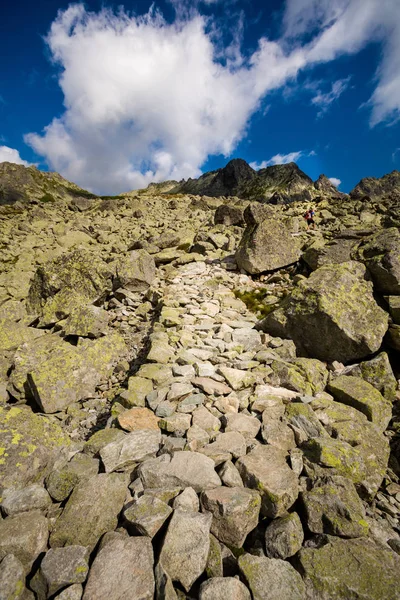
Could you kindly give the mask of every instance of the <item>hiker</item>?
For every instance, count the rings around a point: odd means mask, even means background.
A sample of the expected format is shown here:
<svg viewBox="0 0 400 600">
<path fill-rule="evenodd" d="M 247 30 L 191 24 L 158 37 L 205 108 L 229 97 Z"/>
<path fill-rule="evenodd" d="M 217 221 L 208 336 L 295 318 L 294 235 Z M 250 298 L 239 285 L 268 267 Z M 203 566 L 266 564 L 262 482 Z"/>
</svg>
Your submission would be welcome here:
<svg viewBox="0 0 400 600">
<path fill-rule="evenodd" d="M 314 212 L 313 208 L 309 208 L 304 215 L 305 220 L 306 218 L 307 224 L 307 229 L 309 230 L 310 228 L 315 229 L 315 220 L 314 222 L 315 210 Z"/>
</svg>

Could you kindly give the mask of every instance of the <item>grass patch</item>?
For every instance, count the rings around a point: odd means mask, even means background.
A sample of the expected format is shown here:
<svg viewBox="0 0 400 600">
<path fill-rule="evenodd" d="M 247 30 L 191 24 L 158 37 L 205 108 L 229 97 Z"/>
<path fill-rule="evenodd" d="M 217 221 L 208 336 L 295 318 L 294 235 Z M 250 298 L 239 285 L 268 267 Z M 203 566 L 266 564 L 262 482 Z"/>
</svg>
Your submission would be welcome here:
<svg viewBox="0 0 400 600">
<path fill-rule="evenodd" d="M 39 198 L 39 201 L 44 203 L 55 202 L 55 199 L 53 195 L 47 192 L 43 195 L 43 196 Z"/>
<path fill-rule="evenodd" d="M 269 314 L 275 310 L 279 305 L 279 303 L 270 304 L 266 304 L 264 300 L 269 294 L 267 288 L 258 288 L 254 290 L 243 291 L 239 290 L 234 290 L 235 297 L 243 301 L 248 309 L 252 312 L 256 314 L 259 319 L 265 318 Z"/>
</svg>

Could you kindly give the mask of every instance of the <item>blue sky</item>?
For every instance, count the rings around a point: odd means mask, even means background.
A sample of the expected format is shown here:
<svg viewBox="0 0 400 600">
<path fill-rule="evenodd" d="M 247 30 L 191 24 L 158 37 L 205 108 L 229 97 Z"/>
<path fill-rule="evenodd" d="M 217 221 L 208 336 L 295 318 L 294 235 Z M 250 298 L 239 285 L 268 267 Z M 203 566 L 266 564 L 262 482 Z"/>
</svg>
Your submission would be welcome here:
<svg viewBox="0 0 400 600">
<path fill-rule="evenodd" d="M 341 191 L 349 191 L 363 176 L 380 176 L 400 167 L 400 0 L 209 0 L 129 1 L 123 5 L 90 1 L 84 5 L 52 0 L 42 0 L 39 6 L 27 0 L 15 0 L 0 8 L 0 42 L 4 59 L 0 65 L 0 160 L 37 164 L 39 168 L 55 170 L 84 187 L 103 194 L 116 193 L 146 186 L 150 181 L 187 178 L 224 165 L 230 158 L 242 157 L 255 167 L 293 160 L 315 180 L 321 172 L 339 182 Z"/>
</svg>

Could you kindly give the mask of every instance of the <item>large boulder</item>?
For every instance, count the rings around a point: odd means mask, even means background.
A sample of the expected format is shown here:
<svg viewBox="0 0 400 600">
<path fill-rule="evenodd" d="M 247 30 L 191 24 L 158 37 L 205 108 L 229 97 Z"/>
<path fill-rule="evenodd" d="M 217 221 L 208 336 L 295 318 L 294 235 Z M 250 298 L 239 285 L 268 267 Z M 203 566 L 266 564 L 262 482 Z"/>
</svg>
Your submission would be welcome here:
<svg viewBox="0 0 400 600">
<path fill-rule="evenodd" d="M 305 600 L 305 586 L 299 573 L 286 561 L 279 559 L 269 558 L 244 554 L 239 559 L 239 567 L 250 588 L 254 600 Z"/>
<path fill-rule="evenodd" d="M 56 459 L 62 451 L 70 445 L 70 439 L 56 423 L 52 422 L 47 418 L 33 413 L 29 407 L 22 406 L 7 408 L 0 407 L 0 429 L 1 433 L 0 452 L 0 489 L 13 487 L 22 488 L 30 484 L 42 481 L 52 467 Z"/>
<path fill-rule="evenodd" d="M 34 313 L 41 313 L 47 302 L 51 302 L 52 298 L 61 292 L 74 296 L 79 290 L 79 296 L 88 304 L 105 297 L 111 290 L 112 269 L 106 263 L 94 253 L 81 249 L 65 254 L 54 260 L 46 263 L 38 268 L 31 284 L 28 300 L 29 309 Z M 61 308 L 66 299 L 65 295 L 60 306 L 60 315 L 55 317 L 54 322 L 70 314 Z"/>
<path fill-rule="evenodd" d="M 249 225 L 245 231 L 236 254 L 236 261 L 239 267 L 251 274 L 256 274 L 281 268 L 294 263 L 300 259 L 301 251 L 299 240 L 292 235 L 292 222 L 290 219 L 277 217 L 263 220 L 259 224 Z"/>
<path fill-rule="evenodd" d="M 352 598 L 361 600 L 398 600 L 400 596 L 400 590 L 398 584 L 398 576 L 400 569 L 400 557 L 390 549 L 377 545 L 371 540 L 365 538 L 346 540 L 336 538 L 326 537 L 323 541 L 324 545 L 320 547 L 311 546 L 302 548 L 297 556 L 297 565 L 302 574 L 308 593 L 308 598 L 318 598 L 318 600 L 348 600 Z"/>
<path fill-rule="evenodd" d="M 322 267 L 313 272 L 308 279 L 300 281 L 291 294 L 279 308 L 264 319 L 260 326 L 264 331 L 276 336 L 292 339 L 295 343 L 298 353 L 325 361 L 339 361 L 346 362 L 363 358 L 379 349 L 388 326 L 388 316 L 375 302 L 372 291 L 372 284 L 364 279 L 367 270 L 359 263 L 350 261 L 339 265 L 330 265 Z"/>
<path fill-rule="evenodd" d="M 97 386 L 104 382 L 111 376 L 114 366 L 119 362 L 126 352 L 125 342 L 119 334 L 115 333 L 94 341 L 86 339 L 76 346 L 67 343 L 57 346 L 51 353 L 39 352 L 35 362 L 31 356 L 31 368 L 27 376 L 28 385 L 37 403 L 43 412 L 52 413 L 62 410 L 72 403 L 93 396 Z"/>
<path fill-rule="evenodd" d="M 360 259 L 364 262 L 370 273 L 376 287 L 381 293 L 399 295 L 400 291 L 400 233 L 398 229 L 394 227 L 379 231 L 371 237 L 366 240 L 360 247 L 358 252 Z"/>
<path fill-rule="evenodd" d="M 118 600 L 122 598 L 129 600 L 152 600 L 154 595 L 153 550 L 150 539 L 145 537 L 129 537 L 122 539 L 114 539 L 101 548 L 94 561 L 90 571 L 83 598 L 85 600 Z"/>
<path fill-rule="evenodd" d="M 230 226 L 235 225 L 240 226 L 244 226 L 245 222 L 243 213 L 244 211 L 244 205 L 227 205 L 223 204 L 216 208 L 214 219 L 214 224 L 222 224 L 226 226 Z"/>
<path fill-rule="evenodd" d="M 56 522 L 50 537 L 50 547 L 61 547 L 69 545 L 76 545 L 87 546 L 92 550 L 103 534 L 116 528 L 118 521 L 118 516 L 121 511 L 126 495 L 127 483 L 124 477 L 117 474 L 100 474 L 80 483 L 73 491 L 61 515 Z"/>
<path fill-rule="evenodd" d="M 38 511 L 32 511 L 15 515 L 0 521 L 0 560 L 11 554 L 21 561 L 28 573 L 35 559 L 47 548 L 48 532 L 48 520 Z"/>
<path fill-rule="evenodd" d="M 117 261 L 116 268 L 116 273 L 113 285 L 114 289 L 123 288 L 132 291 L 136 291 L 140 292 L 148 289 L 155 277 L 156 268 L 154 258 L 145 250 L 141 249 L 132 251 Z"/>
</svg>

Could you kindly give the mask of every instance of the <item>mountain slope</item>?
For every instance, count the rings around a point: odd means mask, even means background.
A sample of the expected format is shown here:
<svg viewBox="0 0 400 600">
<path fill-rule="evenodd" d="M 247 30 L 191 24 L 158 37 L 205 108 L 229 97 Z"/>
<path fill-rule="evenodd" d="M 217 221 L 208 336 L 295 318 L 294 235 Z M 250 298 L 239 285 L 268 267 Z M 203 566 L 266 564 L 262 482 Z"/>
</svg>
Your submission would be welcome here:
<svg viewBox="0 0 400 600">
<path fill-rule="evenodd" d="M 33 166 L 27 167 L 3 161 L 0 165 L 0 205 L 11 204 L 20 201 L 25 202 L 29 200 L 33 200 L 45 202 L 52 202 L 60 199 L 82 198 L 95 199 L 97 196 L 83 189 L 54 172 L 44 172 L 39 170 Z"/>
</svg>

